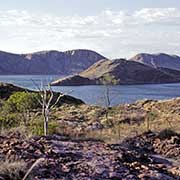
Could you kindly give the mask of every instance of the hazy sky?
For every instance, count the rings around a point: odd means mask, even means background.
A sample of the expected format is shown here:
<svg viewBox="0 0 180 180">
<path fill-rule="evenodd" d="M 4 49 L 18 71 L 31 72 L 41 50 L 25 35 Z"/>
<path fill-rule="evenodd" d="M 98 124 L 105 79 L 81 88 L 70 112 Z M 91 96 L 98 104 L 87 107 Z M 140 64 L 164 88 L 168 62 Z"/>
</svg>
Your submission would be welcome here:
<svg viewBox="0 0 180 180">
<path fill-rule="evenodd" d="M 89 49 L 94 50 L 110 58 L 125 57 L 127 58 L 140 52 L 155 53 L 163 52 L 167 53 L 180 55 L 180 0 L 101 0 L 32 0 L 28 1 L 22 0 L 0 0 L 0 50 L 18 53 L 23 53 L 44 50 L 59 50 L 61 51 L 73 49 Z"/>
</svg>

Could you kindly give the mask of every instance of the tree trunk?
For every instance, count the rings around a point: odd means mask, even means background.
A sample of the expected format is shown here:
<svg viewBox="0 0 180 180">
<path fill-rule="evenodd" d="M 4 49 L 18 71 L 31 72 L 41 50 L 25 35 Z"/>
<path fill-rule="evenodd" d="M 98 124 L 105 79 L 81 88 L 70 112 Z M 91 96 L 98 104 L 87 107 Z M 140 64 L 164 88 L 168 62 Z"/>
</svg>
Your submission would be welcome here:
<svg viewBox="0 0 180 180">
<path fill-rule="evenodd" d="M 150 117 L 148 115 L 147 120 L 147 131 L 150 131 Z"/>
<path fill-rule="evenodd" d="M 49 114 L 49 110 L 47 109 L 45 110 L 44 119 L 44 135 L 47 136 L 48 134 L 48 128 Z"/>
<path fill-rule="evenodd" d="M 44 136 L 47 136 L 48 132 L 48 123 L 46 119 L 44 121 Z"/>
</svg>

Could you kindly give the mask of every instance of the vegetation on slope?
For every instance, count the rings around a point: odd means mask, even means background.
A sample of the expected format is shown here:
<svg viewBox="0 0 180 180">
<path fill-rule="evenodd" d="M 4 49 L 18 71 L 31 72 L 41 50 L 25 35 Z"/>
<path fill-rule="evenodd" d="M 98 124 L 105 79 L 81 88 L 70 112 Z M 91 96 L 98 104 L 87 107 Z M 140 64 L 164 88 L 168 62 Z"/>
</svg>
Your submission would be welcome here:
<svg viewBox="0 0 180 180">
<path fill-rule="evenodd" d="M 50 113 L 49 128 L 49 136 L 43 136 L 43 128 L 42 109 L 37 100 L 39 94 L 34 92 L 24 92 L 14 92 L 8 97 L 1 99 L 0 108 L 0 179 L 19 180 L 25 178 L 30 180 L 35 179 L 39 180 L 51 178 L 62 179 L 81 179 L 85 178 L 98 179 L 142 179 L 146 178 L 151 179 L 178 179 L 180 176 L 179 171 L 180 137 L 180 98 L 160 101 L 148 100 L 139 101 L 133 104 L 128 104 L 105 108 L 105 107 L 87 105 L 78 100 L 68 101 L 59 102 Z"/>
</svg>

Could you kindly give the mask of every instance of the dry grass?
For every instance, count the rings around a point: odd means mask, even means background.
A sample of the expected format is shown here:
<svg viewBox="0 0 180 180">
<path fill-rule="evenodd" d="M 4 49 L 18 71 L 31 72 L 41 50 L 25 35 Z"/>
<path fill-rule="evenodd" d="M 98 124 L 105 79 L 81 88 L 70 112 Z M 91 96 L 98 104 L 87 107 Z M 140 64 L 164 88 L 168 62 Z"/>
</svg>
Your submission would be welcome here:
<svg viewBox="0 0 180 180">
<path fill-rule="evenodd" d="M 140 101 L 133 104 L 120 105 L 115 107 L 109 108 L 106 114 L 107 109 L 99 106 L 81 105 L 64 105 L 60 107 L 53 110 L 51 114 L 50 128 L 50 132 L 59 134 L 63 134 L 72 137 L 81 137 L 94 138 L 101 139 L 109 141 L 118 141 L 128 136 L 133 136 L 144 132 L 148 130 L 156 131 L 160 131 L 164 129 L 170 128 L 176 131 L 176 132 L 180 132 L 180 98 L 175 100 L 161 101 Z M 10 131 L 18 131 L 22 134 L 28 137 L 32 135 L 28 133 L 24 127 L 19 127 Z M 97 124 L 98 124 L 98 128 L 90 128 Z M 8 133 L 5 129 L 2 133 L 7 135 Z M 38 124 L 38 128 L 39 126 L 43 131 L 43 126 Z M 33 122 L 38 122 L 35 118 Z M 35 126 L 32 126 L 34 130 Z"/>
<path fill-rule="evenodd" d="M 21 126 L 17 127 L 9 129 L 1 129 L 0 134 L 2 136 L 8 136 L 10 134 L 15 133 L 19 133 L 22 137 L 23 135 L 23 139 L 30 139 L 28 138 L 32 137 L 32 133 L 27 129 L 28 128 L 24 126 Z"/>
<path fill-rule="evenodd" d="M 31 176 L 32 178 L 32 173 L 33 169 L 37 166 L 43 161 L 44 161 L 44 158 L 39 158 L 41 159 L 36 160 L 33 164 L 27 171 L 22 180 L 28 180 Z"/>
<path fill-rule="evenodd" d="M 12 162 L 14 161 L 4 160 L 6 161 L 0 161 L 0 177 L 1 177 L 8 180 L 22 180 L 23 177 L 26 171 L 27 166 L 25 162 L 23 161 L 16 161 Z"/>
<path fill-rule="evenodd" d="M 95 138 L 102 139 L 108 141 L 118 141 L 128 136 L 133 136 L 144 132 L 150 130 L 154 131 L 159 132 L 164 129 L 170 128 L 176 132 L 180 132 L 180 97 L 179 99 L 162 101 L 139 101 L 133 104 L 116 106 L 108 109 L 108 120 L 106 114 L 106 109 L 98 106 L 81 105 L 77 106 L 73 106 L 67 105 L 61 107 L 54 112 L 55 119 L 57 120 L 62 128 L 59 129 L 60 131 L 73 136 L 80 136 L 84 135 L 88 138 Z M 94 121 L 102 125 L 103 129 L 98 129 L 89 131 L 87 127 L 92 125 Z M 64 124 L 64 120 L 71 123 Z M 106 122 L 110 120 L 110 123 Z"/>
</svg>

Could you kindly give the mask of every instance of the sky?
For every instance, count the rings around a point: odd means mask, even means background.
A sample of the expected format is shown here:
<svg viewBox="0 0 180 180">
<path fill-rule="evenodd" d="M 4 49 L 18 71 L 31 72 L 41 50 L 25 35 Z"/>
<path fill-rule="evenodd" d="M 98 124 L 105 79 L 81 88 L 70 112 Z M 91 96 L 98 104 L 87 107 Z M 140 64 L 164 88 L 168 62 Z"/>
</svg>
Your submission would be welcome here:
<svg viewBox="0 0 180 180">
<path fill-rule="evenodd" d="M 164 53 L 180 55 L 180 0 L 158 0 L 154 1 L 150 0 L 68 0 L 32 0 L 28 1 L 22 0 L 0 0 L 0 50 L 15 53 L 27 53 L 45 50 L 57 50 L 62 51 L 74 49 L 87 49 L 94 50 L 107 57 L 112 58 L 129 58 L 139 53 Z"/>
</svg>

